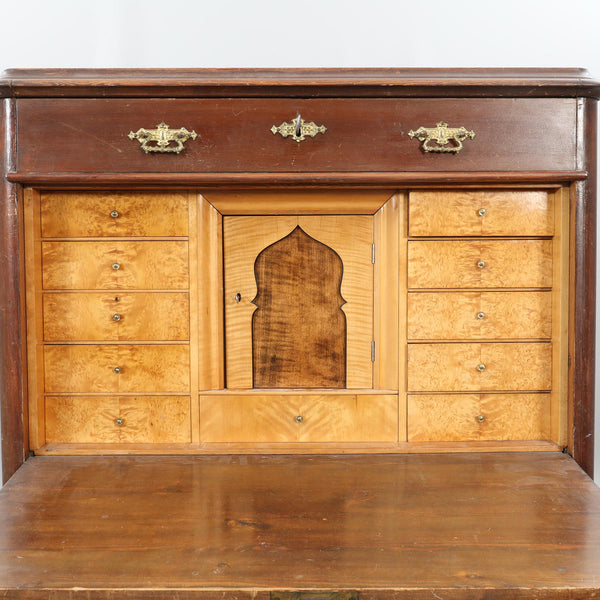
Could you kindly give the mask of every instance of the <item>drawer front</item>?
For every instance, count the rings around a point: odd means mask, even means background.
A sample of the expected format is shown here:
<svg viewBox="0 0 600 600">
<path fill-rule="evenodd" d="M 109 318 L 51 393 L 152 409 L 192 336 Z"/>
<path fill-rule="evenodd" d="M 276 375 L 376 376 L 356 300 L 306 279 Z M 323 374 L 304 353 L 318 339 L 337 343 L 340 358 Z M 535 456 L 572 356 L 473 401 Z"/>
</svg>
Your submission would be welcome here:
<svg viewBox="0 0 600 600">
<path fill-rule="evenodd" d="M 187 293 L 171 292 L 158 293 L 154 292 L 114 294 L 91 292 L 89 293 L 45 293 L 43 300 L 43 329 L 45 341 L 185 341 L 189 339 L 189 302 Z"/>
<path fill-rule="evenodd" d="M 67 172 L 159 172 L 204 173 L 396 171 L 489 171 L 575 170 L 576 99 L 514 98 L 427 98 L 398 99 L 390 98 L 303 99 L 259 98 L 164 99 L 128 99 L 22 98 L 17 101 L 17 132 L 19 149 L 18 171 L 44 173 Z M 163 121 L 173 129 L 184 127 L 197 133 L 198 138 L 188 140 L 181 154 L 144 153 L 137 140 L 130 140 L 127 134 L 140 128 L 155 129 Z M 440 121 L 475 132 L 475 138 L 466 140 L 460 154 L 425 152 L 420 141 L 408 135 L 421 127 L 434 128 Z M 272 133 L 271 128 L 295 120 L 299 113 L 305 121 L 325 126 L 327 131 L 299 142 Z"/>
<path fill-rule="evenodd" d="M 48 290 L 75 289 L 187 289 L 189 285 L 188 258 L 188 245 L 186 241 L 108 241 L 104 242 L 88 241 L 42 242 L 42 278 L 43 288 Z"/>
<path fill-rule="evenodd" d="M 261 395 L 257 394 L 233 395 L 204 395 L 200 394 L 200 438 L 202 442 L 243 442 L 247 443 L 304 442 L 373 442 L 396 441 L 398 437 L 398 395 L 350 394 L 312 395 Z"/>
<path fill-rule="evenodd" d="M 498 190 L 476 191 L 437 191 L 411 191 L 409 198 L 409 236 L 437 236 L 441 237 L 462 236 L 551 236 L 554 232 L 553 196 L 544 191 L 510 191 Z"/>
<path fill-rule="evenodd" d="M 421 292 L 408 294 L 408 340 L 513 339 L 527 339 L 552 338 L 552 298 L 550 290 L 540 292 Z"/>
<path fill-rule="evenodd" d="M 120 397 L 86 396 L 70 397 L 47 396 L 45 400 L 46 410 L 46 443 L 190 443 L 190 398 L 185 396 Z"/>
<path fill-rule="evenodd" d="M 408 242 L 408 287 L 415 289 L 440 288 L 499 288 L 552 287 L 552 240 L 413 240 Z"/>
<path fill-rule="evenodd" d="M 185 345 L 164 345 L 47 345 L 44 350 L 44 376 L 46 393 L 178 393 L 190 391 L 189 347 Z"/>
<path fill-rule="evenodd" d="M 134 192 L 81 192 L 44 192 L 41 197 L 41 229 L 43 237 L 101 237 L 108 236 L 121 237 L 126 236 L 133 237 L 154 236 L 175 237 L 188 235 L 188 197 L 186 193 Z"/>
<path fill-rule="evenodd" d="M 408 391 L 547 391 L 551 389 L 552 351 L 551 343 L 535 342 L 533 343 L 468 343 L 408 344 Z"/>
<path fill-rule="evenodd" d="M 550 394 L 459 394 L 437 395 L 410 395 L 408 401 L 408 441 L 413 442 L 444 441 L 463 441 L 546 440 L 550 439 Z"/>
</svg>

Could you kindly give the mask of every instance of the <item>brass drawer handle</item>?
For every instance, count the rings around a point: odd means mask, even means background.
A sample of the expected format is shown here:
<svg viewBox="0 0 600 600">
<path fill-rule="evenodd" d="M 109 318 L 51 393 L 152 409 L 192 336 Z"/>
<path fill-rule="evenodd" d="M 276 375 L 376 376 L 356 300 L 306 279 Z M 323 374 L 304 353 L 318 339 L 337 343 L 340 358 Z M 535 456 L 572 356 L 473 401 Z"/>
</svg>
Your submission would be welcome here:
<svg viewBox="0 0 600 600">
<path fill-rule="evenodd" d="M 117 426 L 119 426 L 119 427 L 124 425 L 124 419 L 119 417 L 120 418 L 116 418 L 115 421 L 114 421 Z"/>
<path fill-rule="evenodd" d="M 128 137 L 132 140 L 136 139 L 140 142 L 142 150 L 146 153 L 152 152 L 165 153 L 175 153 L 179 154 L 184 148 L 184 143 L 189 139 L 195 140 L 198 135 L 194 130 L 190 131 L 183 127 L 177 129 L 171 130 L 168 125 L 163 122 L 158 124 L 156 129 L 150 129 L 140 128 L 136 132 L 130 131 Z"/>
<path fill-rule="evenodd" d="M 475 132 L 467 130 L 465 127 L 454 128 L 450 128 L 446 122 L 439 121 L 434 128 L 419 127 L 416 131 L 411 130 L 408 134 L 410 139 L 415 138 L 423 143 L 422 148 L 425 152 L 444 153 L 457 153 L 461 151 L 463 147 L 462 143 L 466 138 L 475 138 Z M 435 141 L 435 146 L 429 143 Z"/>
<path fill-rule="evenodd" d="M 480 415 L 477 417 L 477 421 L 480 423 L 483 423 L 485 421 L 486 417 L 484 415 Z"/>
<path fill-rule="evenodd" d="M 480 373 L 481 372 L 485 371 L 486 367 L 486 365 L 481 363 L 477 365 L 477 369 Z"/>
<path fill-rule="evenodd" d="M 118 218 L 119 216 L 119 212 L 116 210 L 112 210 L 110 214 L 110 217 L 114 218 Z"/>
<path fill-rule="evenodd" d="M 483 217 L 484 216 L 487 214 L 487 210 L 484 208 L 480 208 L 478 211 L 478 215 Z"/>
<path fill-rule="evenodd" d="M 478 312 L 477 315 L 477 319 L 481 320 L 485 318 L 485 313 L 483 312 Z"/>
<path fill-rule="evenodd" d="M 117 374 L 121 374 L 122 370 L 119 366 L 116 366 L 113 370 L 114 373 Z"/>
<path fill-rule="evenodd" d="M 302 119 L 300 114 L 296 118 L 293 122 L 284 122 L 278 126 L 273 125 L 271 128 L 271 132 L 275 134 L 279 133 L 284 138 L 291 136 L 293 140 L 299 143 L 304 140 L 306 136 L 315 137 L 319 133 L 324 134 L 328 129 L 322 125 L 317 125 L 313 122 L 307 122 Z"/>
<path fill-rule="evenodd" d="M 302 423 L 303 421 L 303 417 L 301 415 L 297 415 L 299 416 L 296 416 L 295 420 L 297 421 L 295 422 Z"/>
<path fill-rule="evenodd" d="M 477 267 L 480 269 L 483 269 L 486 265 L 486 264 L 483 260 L 479 260 L 477 263 Z"/>
<path fill-rule="evenodd" d="M 112 264 L 112 269 L 115 270 L 119 270 L 120 268 L 120 264 L 117 262 L 116 262 Z"/>
<path fill-rule="evenodd" d="M 121 315 L 118 313 L 114 313 L 112 317 L 113 321 L 117 322 L 121 320 Z"/>
</svg>

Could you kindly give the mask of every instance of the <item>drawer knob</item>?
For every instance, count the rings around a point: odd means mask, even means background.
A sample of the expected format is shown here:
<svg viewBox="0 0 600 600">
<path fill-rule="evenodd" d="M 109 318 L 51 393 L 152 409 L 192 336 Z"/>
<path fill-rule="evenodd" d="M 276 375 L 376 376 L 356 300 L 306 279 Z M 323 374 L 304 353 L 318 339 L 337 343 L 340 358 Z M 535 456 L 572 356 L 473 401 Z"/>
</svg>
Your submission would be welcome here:
<svg viewBox="0 0 600 600">
<path fill-rule="evenodd" d="M 121 320 L 121 315 L 117 313 L 114 313 L 112 317 L 113 321 L 117 322 Z"/>
<path fill-rule="evenodd" d="M 128 137 L 132 140 L 136 139 L 141 143 L 141 148 L 146 154 L 150 152 L 167 153 L 174 153 L 179 154 L 184 148 L 184 143 L 189 139 L 195 140 L 198 135 L 195 131 L 189 131 L 183 127 L 177 129 L 171 130 L 168 125 L 163 122 L 158 124 L 156 129 L 150 129 L 140 128 L 136 132 L 130 131 Z"/>
<path fill-rule="evenodd" d="M 481 372 L 485 371 L 486 367 L 485 364 L 480 363 L 480 364 L 477 365 L 477 369 L 480 373 Z"/>
<path fill-rule="evenodd" d="M 112 210 L 110 214 L 111 217 L 114 218 L 118 218 L 119 216 L 119 212 L 116 210 Z"/>
<path fill-rule="evenodd" d="M 485 421 L 486 417 L 483 415 L 479 415 L 478 417 L 477 415 L 477 420 L 479 423 L 483 423 Z"/>
<path fill-rule="evenodd" d="M 446 123 L 442 121 L 436 124 L 433 128 L 420 127 L 415 131 L 411 130 L 408 134 L 410 139 L 415 138 L 423 143 L 422 148 L 424 152 L 445 153 L 457 153 L 461 151 L 463 147 L 462 142 L 468 138 L 473 139 L 476 132 L 467 130 L 465 127 L 452 128 Z M 435 144 L 431 145 L 432 140 Z"/>
<path fill-rule="evenodd" d="M 306 136 L 314 137 L 319 133 L 324 134 L 328 129 L 322 125 L 317 125 L 313 122 L 307 122 L 302 119 L 300 114 L 291 122 L 284 122 L 278 126 L 274 125 L 271 127 L 271 131 L 274 135 L 278 133 L 285 138 L 291 136 L 292 139 L 298 143 L 306 139 Z"/>
<path fill-rule="evenodd" d="M 303 421 L 303 417 L 301 415 L 297 415 L 299 416 L 296 416 L 295 420 L 297 421 L 295 422 L 302 423 Z"/>
<path fill-rule="evenodd" d="M 115 424 L 120 427 L 124 425 L 124 419 L 119 417 L 115 419 Z"/>
<path fill-rule="evenodd" d="M 480 269 L 483 269 L 486 265 L 486 264 L 483 260 L 479 260 L 477 263 L 477 267 Z"/>
<path fill-rule="evenodd" d="M 480 208 L 478 211 L 478 215 L 481 216 L 485 216 L 487 214 L 487 210 L 484 208 Z"/>
<path fill-rule="evenodd" d="M 483 312 L 478 312 L 477 315 L 477 319 L 481 320 L 485 318 L 485 313 Z"/>
<path fill-rule="evenodd" d="M 118 366 L 116 366 L 113 370 L 114 373 L 117 374 L 121 374 L 122 371 L 120 367 Z"/>
<path fill-rule="evenodd" d="M 112 269 L 115 270 L 119 270 L 120 268 L 120 264 L 117 262 L 116 262 L 112 264 Z"/>
</svg>

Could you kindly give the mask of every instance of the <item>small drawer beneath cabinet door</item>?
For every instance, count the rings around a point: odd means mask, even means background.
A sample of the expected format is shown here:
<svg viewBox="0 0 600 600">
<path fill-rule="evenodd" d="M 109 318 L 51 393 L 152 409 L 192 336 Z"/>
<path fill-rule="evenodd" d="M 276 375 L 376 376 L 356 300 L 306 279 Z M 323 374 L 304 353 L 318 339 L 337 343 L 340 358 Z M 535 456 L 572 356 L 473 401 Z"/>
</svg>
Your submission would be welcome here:
<svg viewBox="0 0 600 600">
<path fill-rule="evenodd" d="M 427 344 L 413 343 L 408 345 L 408 391 L 547 391 L 551 389 L 552 363 L 552 348 L 550 342 L 535 342 L 531 343 L 448 343 Z"/>
<path fill-rule="evenodd" d="M 546 191 L 468 190 L 453 191 L 436 190 L 432 191 L 412 191 L 409 196 L 409 236 L 449 237 L 454 236 L 551 236 L 554 232 L 553 196 Z"/>
<path fill-rule="evenodd" d="M 183 341 L 189 339 L 189 301 L 187 293 L 169 292 L 156 293 L 144 292 L 119 294 L 83 292 L 81 293 L 45 293 L 43 300 L 43 328 L 45 341 Z"/>
<path fill-rule="evenodd" d="M 442 441 L 546 440 L 550 439 L 550 394 L 546 393 L 536 394 L 460 394 L 410 395 L 408 399 L 408 441 L 413 442 Z"/>
<path fill-rule="evenodd" d="M 44 290 L 77 289 L 185 289 L 189 288 L 188 245 L 187 241 L 51 241 L 42 243 L 42 282 Z"/>
<path fill-rule="evenodd" d="M 100 396 L 80 396 L 76 397 L 46 396 L 46 443 L 183 443 L 190 442 L 190 398 L 185 396 L 108 397 Z"/>
<path fill-rule="evenodd" d="M 168 237 L 188 235 L 188 193 L 132 192 L 78 192 L 44 192 L 41 196 L 41 228 L 43 237 L 62 237 L 66 238 L 83 237 L 163 236 Z"/>
<path fill-rule="evenodd" d="M 552 240 L 413 240 L 408 242 L 408 287 L 414 289 L 453 288 L 512 288 L 551 287 L 553 271 L 552 262 Z"/>
<path fill-rule="evenodd" d="M 46 345 L 44 349 L 44 377 L 46 393 L 189 393 L 190 385 L 189 347 L 185 345 L 168 345 L 164 344 L 142 345 L 74 345 Z"/>
</svg>

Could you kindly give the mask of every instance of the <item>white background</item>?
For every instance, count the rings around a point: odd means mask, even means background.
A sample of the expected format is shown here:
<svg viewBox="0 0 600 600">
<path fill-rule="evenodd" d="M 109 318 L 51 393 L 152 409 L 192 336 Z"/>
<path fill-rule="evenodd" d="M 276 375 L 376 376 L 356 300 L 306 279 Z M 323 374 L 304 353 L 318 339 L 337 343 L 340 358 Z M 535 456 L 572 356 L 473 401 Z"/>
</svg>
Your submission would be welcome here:
<svg viewBox="0 0 600 600">
<path fill-rule="evenodd" d="M 0 68 L 123 67 L 577 67 L 587 67 L 596 78 L 600 78 L 600 2 L 594 0 L 446 0 L 225 0 L 1 0 Z M 600 443 L 596 444 L 596 481 L 600 483 Z M 596 430 L 600 432 L 600 405 L 597 400 Z"/>
</svg>

